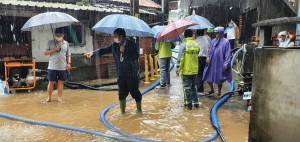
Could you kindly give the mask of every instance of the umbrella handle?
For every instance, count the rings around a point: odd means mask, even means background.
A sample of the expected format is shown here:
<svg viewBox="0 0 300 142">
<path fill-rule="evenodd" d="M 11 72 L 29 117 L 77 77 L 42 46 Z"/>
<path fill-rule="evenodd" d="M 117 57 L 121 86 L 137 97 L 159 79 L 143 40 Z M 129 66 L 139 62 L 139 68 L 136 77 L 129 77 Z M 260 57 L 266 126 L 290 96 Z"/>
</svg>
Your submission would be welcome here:
<svg viewBox="0 0 300 142">
<path fill-rule="evenodd" d="M 120 61 L 123 62 L 124 61 L 124 57 L 122 52 L 120 55 Z"/>
<path fill-rule="evenodd" d="M 50 23 L 52 33 L 54 42 L 57 47 L 58 47 L 57 52 L 60 52 L 61 51 L 61 47 L 57 42 L 55 39 L 54 33 L 53 30 L 52 24 Z"/>
</svg>

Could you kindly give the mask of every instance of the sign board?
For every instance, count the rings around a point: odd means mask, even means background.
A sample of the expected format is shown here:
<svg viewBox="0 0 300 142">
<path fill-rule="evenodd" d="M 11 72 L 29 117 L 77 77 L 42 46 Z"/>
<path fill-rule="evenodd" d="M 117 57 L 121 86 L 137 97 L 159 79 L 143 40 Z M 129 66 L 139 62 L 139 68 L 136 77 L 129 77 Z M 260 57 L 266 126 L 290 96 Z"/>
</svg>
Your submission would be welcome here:
<svg viewBox="0 0 300 142">
<path fill-rule="evenodd" d="M 168 3 L 169 9 L 170 10 L 177 10 L 178 8 L 178 1 L 171 1 Z"/>
<path fill-rule="evenodd" d="M 143 48 L 140 48 L 140 54 L 143 54 Z"/>
<path fill-rule="evenodd" d="M 243 96 L 243 100 L 251 100 L 252 94 L 252 92 L 244 92 Z"/>
</svg>

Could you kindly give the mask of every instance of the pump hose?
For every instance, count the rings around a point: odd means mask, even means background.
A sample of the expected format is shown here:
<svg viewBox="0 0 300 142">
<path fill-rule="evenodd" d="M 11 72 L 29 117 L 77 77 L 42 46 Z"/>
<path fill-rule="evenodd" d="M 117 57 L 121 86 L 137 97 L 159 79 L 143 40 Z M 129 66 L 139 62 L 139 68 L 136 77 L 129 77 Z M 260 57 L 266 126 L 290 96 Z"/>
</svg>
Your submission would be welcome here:
<svg viewBox="0 0 300 142">
<path fill-rule="evenodd" d="M 111 135 L 98 132 L 81 128 L 64 125 L 55 123 L 40 121 L 30 119 L 21 117 L 8 114 L 2 113 L 0 113 L 0 117 L 12 120 L 22 121 L 23 122 L 35 125 L 47 126 L 56 128 L 68 130 L 75 131 L 79 132 L 93 135 L 97 136 L 104 137 L 120 141 L 133 142 L 137 142 L 137 140 L 130 139 L 116 136 Z"/>
<path fill-rule="evenodd" d="M 71 89 L 88 89 L 98 91 L 118 91 L 118 89 L 116 88 L 98 88 L 101 87 L 115 85 L 119 84 L 117 83 L 119 82 L 114 82 L 99 84 L 91 85 L 81 84 L 83 83 L 72 82 L 66 81 L 65 83 L 64 81 L 64 86 L 65 86 Z M 140 76 L 140 80 L 144 79 L 145 77 L 146 76 L 142 76 L 141 78 Z"/>
<path fill-rule="evenodd" d="M 71 89 L 87 89 L 99 91 L 118 91 L 118 89 L 116 88 L 101 88 L 95 87 L 88 85 L 83 84 L 74 82 L 66 82 L 63 84 L 67 87 Z"/>
</svg>

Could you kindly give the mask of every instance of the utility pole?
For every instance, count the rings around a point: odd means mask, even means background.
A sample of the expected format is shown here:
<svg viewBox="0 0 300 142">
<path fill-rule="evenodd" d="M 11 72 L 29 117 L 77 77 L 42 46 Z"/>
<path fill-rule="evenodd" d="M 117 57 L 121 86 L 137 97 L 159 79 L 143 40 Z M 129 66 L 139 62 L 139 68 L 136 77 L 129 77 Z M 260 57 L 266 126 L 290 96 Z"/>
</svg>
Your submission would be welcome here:
<svg viewBox="0 0 300 142">
<path fill-rule="evenodd" d="M 135 17 L 139 18 L 139 0 L 130 0 L 130 15 Z"/>
<path fill-rule="evenodd" d="M 165 8 L 164 4 L 165 6 L 165 1 L 163 0 L 161 0 L 162 14 L 163 12 L 162 19 L 162 25 L 164 25 L 165 21 L 165 11 L 164 6 Z"/>
<path fill-rule="evenodd" d="M 139 0 L 130 0 L 130 15 L 135 17 L 138 18 L 139 18 Z M 136 43 L 139 47 L 139 39 L 140 38 L 136 37 Z"/>
</svg>

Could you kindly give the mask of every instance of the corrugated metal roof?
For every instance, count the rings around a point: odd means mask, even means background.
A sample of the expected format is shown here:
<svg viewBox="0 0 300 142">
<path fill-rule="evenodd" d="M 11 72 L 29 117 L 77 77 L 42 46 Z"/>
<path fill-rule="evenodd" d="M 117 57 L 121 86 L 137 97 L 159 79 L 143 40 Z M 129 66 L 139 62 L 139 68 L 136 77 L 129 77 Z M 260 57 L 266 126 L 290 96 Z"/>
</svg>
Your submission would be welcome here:
<svg viewBox="0 0 300 142">
<path fill-rule="evenodd" d="M 148 7 L 161 8 L 161 6 L 160 5 L 156 3 L 151 0 L 139 0 L 139 5 L 142 6 Z M 110 1 L 115 1 L 123 3 L 130 3 L 130 0 L 112 0 Z"/>
<path fill-rule="evenodd" d="M 154 13 L 141 9 L 139 9 L 139 12 L 142 13 L 152 15 L 156 15 L 158 14 Z"/>
<path fill-rule="evenodd" d="M 289 24 L 299 24 L 300 22 L 300 17 L 282 17 L 280 18 L 270 19 L 262 21 L 260 21 L 256 23 L 252 24 L 252 27 L 257 27 L 272 26 L 284 25 Z"/>
<path fill-rule="evenodd" d="M 7 5 L 23 6 L 36 7 L 54 8 L 62 9 L 79 10 L 95 11 L 102 12 L 107 12 L 120 13 L 124 13 L 121 11 L 116 9 L 99 7 L 91 6 L 80 6 L 72 4 L 58 3 L 40 2 L 27 1 L 11 0 L 1 0 L 0 3 L 0 4 Z"/>
</svg>

